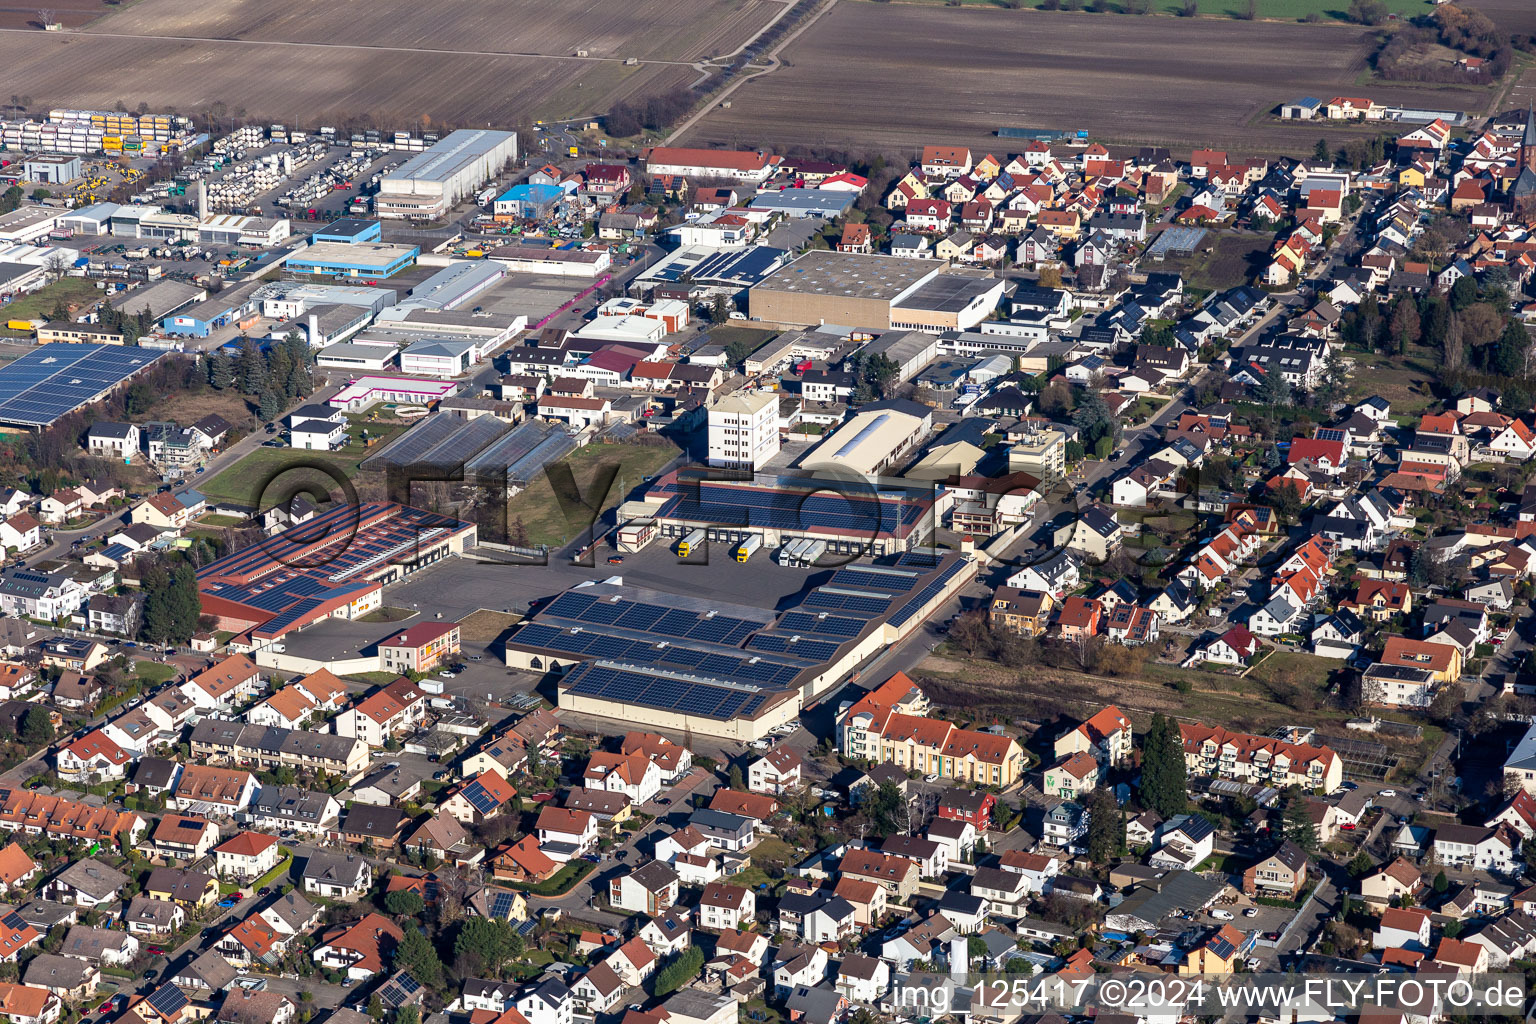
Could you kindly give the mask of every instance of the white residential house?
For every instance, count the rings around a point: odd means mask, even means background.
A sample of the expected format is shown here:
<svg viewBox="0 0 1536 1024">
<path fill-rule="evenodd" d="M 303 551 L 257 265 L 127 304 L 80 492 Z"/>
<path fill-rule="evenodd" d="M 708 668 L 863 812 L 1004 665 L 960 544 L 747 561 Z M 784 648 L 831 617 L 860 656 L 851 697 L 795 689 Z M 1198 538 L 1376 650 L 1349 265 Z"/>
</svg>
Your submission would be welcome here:
<svg viewBox="0 0 1536 1024">
<path fill-rule="evenodd" d="M 1490 871 L 1502 874 L 1515 874 L 1518 870 L 1521 841 L 1517 832 L 1506 826 L 1493 827 L 1446 824 L 1435 829 L 1433 844 L 1434 855 L 1440 864 L 1449 867 Z"/>
<path fill-rule="evenodd" d="M 748 767 L 747 780 L 749 791 L 780 795 L 800 789 L 803 779 L 803 762 L 800 755 L 783 744 L 779 744 L 751 762 Z"/>
<path fill-rule="evenodd" d="M 1014 919 L 1025 916 L 1031 895 L 1030 881 L 1021 873 L 994 867 L 979 867 L 973 875 L 970 886 L 970 894 L 986 901 L 988 912 L 995 917 Z"/>
<path fill-rule="evenodd" d="M 736 930 L 743 927 L 752 920 L 756 913 L 755 892 L 747 887 L 717 881 L 709 884 L 704 888 L 698 904 L 699 921 L 702 926 L 715 930 Z"/>
<path fill-rule="evenodd" d="M 1197 815 L 1180 815 L 1168 821 L 1159 833 L 1159 845 L 1148 860 L 1149 866 L 1164 867 L 1175 870 L 1193 870 L 1214 852 L 1215 830 L 1204 817 Z"/>
<path fill-rule="evenodd" d="M 514 1000 L 513 1006 L 529 1024 L 573 1024 L 575 1001 L 569 989 L 555 977 L 546 975 L 541 980 L 521 991 Z"/>
<path fill-rule="evenodd" d="M 1427 954 L 1430 950 L 1431 916 L 1428 911 L 1417 908 L 1389 908 L 1383 909 L 1379 926 L 1372 937 L 1372 949 L 1405 949 Z"/>
</svg>

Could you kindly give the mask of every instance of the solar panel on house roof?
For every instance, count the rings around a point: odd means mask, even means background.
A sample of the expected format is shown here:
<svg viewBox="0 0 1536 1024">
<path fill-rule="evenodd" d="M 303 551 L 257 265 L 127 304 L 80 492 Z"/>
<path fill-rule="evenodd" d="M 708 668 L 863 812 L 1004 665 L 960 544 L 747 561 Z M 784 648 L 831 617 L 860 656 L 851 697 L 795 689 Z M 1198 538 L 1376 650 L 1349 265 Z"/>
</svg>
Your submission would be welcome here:
<svg viewBox="0 0 1536 1024">
<path fill-rule="evenodd" d="M 406 973 L 401 973 L 391 980 L 379 990 L 380 1000 L 392 1007 L 398 1007 L 407 1002 L 420 987 L 419 983 L 410 975 Z"/>
<path fill-rule="evenodd" d="M 499 891 L 493 894 L 490 910 L 493 917 L 504 920 L 511 916 L 516 907 L 519 893 Z"/>
<path fill-rule="evenodd" d="M 494 810 L 497 805 L 496 799 L 489 793 L 485 789 L 479 781 L 474 781 L 467 785 L 463 791 L 465 798 L 478 813 L 487 814 Z"/>
<path fill-rule="evenodd" d="M 164 984 L 154 991 L 146 1000 L 158 1013 L 167 1018 L 172 1018 L 189 1003 L 185 994 L 173 984 Z"/>
<path fill-rule="evenodd" d="M 102 396 L 163 356 L 135 347 L 82 344 L 47 344 L 31 351 L 0 368 L 0 422 L 28 426 L 47 426 L 65 414 Z"/>
</svg>

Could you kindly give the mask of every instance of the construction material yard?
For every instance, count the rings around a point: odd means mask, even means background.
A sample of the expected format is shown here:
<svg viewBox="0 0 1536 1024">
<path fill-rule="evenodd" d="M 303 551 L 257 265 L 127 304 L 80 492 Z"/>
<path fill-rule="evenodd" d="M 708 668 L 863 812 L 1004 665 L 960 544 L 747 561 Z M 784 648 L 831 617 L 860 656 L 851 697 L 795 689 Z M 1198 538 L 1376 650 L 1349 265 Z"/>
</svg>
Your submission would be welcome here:
<svg viewBox="0 0 1536 1024">
<path fill-rule="evenodd" d="M 1273 115 L 1279 104 L 1296 97 L 1367 93 L 1378 102 L 1486 112 L 1494 92 L 1485 88 L 1363 83 L 1373 34 L 1359 25 L 1133 17 L 993 8 L 843 2 L 783 51 L 788 65 L 748 81 L 732 95 L 731 107 L 712 110 L 682 140 L 687 145 L 759 144 L 910 155 L 916 141 L 968 145 L 983 152 L 1009 149 L 995 134 L 999 127 L 1088 131 L 1096 139 L 1127 145 L 1227 146 L 1244 153 L 1310 152 L 1320 134 L 1345 136 L 1352 130 L 1313 121 L 1282 123 Z M 893 114 L 891 96 L 902 96 L 899 114 Z"/>
</svg>

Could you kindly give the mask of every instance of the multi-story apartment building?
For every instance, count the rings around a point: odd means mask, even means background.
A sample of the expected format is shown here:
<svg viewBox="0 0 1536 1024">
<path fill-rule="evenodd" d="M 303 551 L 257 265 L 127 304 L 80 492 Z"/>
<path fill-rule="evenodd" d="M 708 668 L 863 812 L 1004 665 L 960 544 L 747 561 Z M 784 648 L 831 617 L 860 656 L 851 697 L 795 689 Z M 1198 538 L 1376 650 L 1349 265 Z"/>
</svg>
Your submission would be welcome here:
<svg viewBox="0 0 1536 1024">
<path fill-rule="evenodd" d="M 928 698 L 905 673 L 898 672 L 840 713 L 838 722 L 839 744 L 844 756 L 872 760 L 878 759 L 881 733 L 890 716 L 895 713 L 918 715 L 925 714 L 929 706 Z"/>
<path fill-rule="evenodd" d="M 1266 784 L 1281 790 L 1294 785 L 1310 791 L 1333 792 L 1343 784 L 1343 761 L 1331 748 L 1289 742 L 1282 739 L 1232 732 L 1219 727 L 1180 723 L 1180 729 L 1185 751 L 1186 766 L 1190 775 L 1212 776 Z"/>
</svg>

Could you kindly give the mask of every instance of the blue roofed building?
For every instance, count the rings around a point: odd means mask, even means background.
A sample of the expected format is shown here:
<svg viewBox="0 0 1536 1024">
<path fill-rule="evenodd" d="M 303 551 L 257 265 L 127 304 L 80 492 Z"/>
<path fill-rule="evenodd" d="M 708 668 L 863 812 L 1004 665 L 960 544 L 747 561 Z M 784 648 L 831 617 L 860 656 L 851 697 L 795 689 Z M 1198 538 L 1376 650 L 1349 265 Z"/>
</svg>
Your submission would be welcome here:
<svg viewBox="0 0 1536 1024">
<path fill-rule="evenodd" d="M 379 221 L 356 218 L 344 218 L 332 222 L 311 234 L 311 242 L 332 242 L 347 244 L 382 241 L 382 229 Z"/>
<path fill-rule="evenodd" d="M 317 241 L 288 255 L 285 262 L 286 268 L 292 272 L 341 277 L 385 278 L 395 274 L 414 263 L 420 252 L 419 246 L 394 244 L 372 241 Z"/>
<path fill-rule="evenodd" d="M 524 183 L 512 187 L 494 200 L 493 212 L 496 217 L 535 219 L 547 216 L 566 195 L 565 190 L 558 185 L 530 184 Z"/>
</svg>

